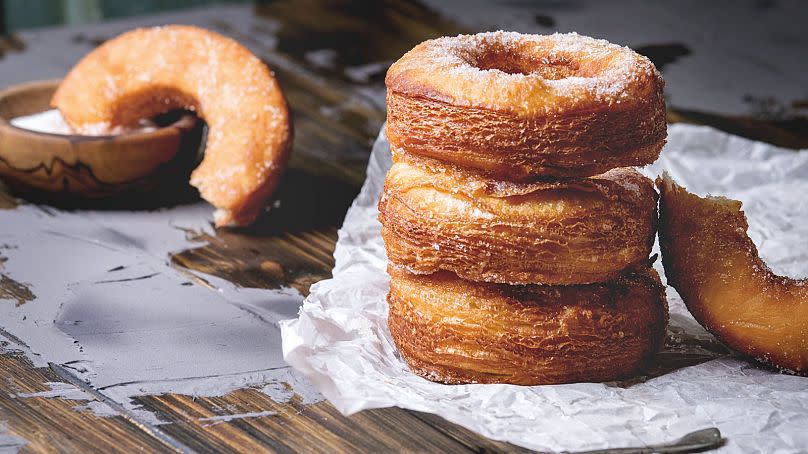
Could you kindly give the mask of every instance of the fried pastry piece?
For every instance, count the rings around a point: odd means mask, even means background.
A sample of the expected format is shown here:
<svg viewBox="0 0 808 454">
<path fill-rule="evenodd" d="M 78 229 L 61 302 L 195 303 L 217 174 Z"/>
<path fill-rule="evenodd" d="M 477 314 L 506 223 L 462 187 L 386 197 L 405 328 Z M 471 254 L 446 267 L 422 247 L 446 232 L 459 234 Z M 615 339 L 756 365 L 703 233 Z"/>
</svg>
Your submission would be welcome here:
<svg viewBox="0 0 808 454">
<path fill-rule="evenodd" d="M 388 298 L 390 331 L 401 354 L 414 372 L 430 380 L 451 384 L 468 383 L 506 383 L 526 385 L 606 381 L 630 375 L 642 369 L 664 340 L 668 311 L 663 288 L 655 271 L 646 266 L 608 283 L 568 286 L 528 285 L 524 286 L 469 282 L 447 271 L 428 275 L 415 275 L 390 265 L 391 288 Z"/>
<path fill-rule="evenodd" d="M 697 321 L 732 348 L 755 359 L 790 372 L 805 374 L 808 370 L 808 280 L 797 280 L 774 274 L 759 257 L 757 249 L 747 234 L 748 224 L 741 207 L 741 202 L 721 197 L 698 197 L 677 184 L 667 175 L 657 179 L 657 186 L 661 192 L 660 213 L 660 241 L 663 263 L 668 283 L 676 289 Z"/>
<path fill-rule="evenodd" d="M 201 196 L 217 208 L 214 215 L 217 226 L 250 224 L 263 209 L 286 167 L 292 140 L 292 125 L 285 97 L 271 71 L 247 49 L 232 39 L 197 27 L 171 25 L 130 31 L 108 41 L 88 54 L 69 72 L 53 96 L 52 105 L 60 110 L 68 123 L 76 130 L 108 130 L 135 125 L 142 119 L 175 109 L 193 110 L 208 123 L 208 132 L 205 156 L 191 176 L 191 184 L 199 189 Z"/>
<path fill-rule="evenodd" d="M 529 184 L 515 184 L 482 179 L 459 172 L 435 172 L 404 162 L 396 162 L 389 171 L 379 206 L 382 233 L 390 262 L 417 274 L 427 274 L 446 269 L 467 280 L 519 284 L 541 283 L 554 285 L 600 282 L 614 278 L 627 268 L 647 261 L 654 241 L 656 217 L 656 193 L 651 180 L 628 168 L 615 169 L 597 177 Z"/>
<path fill-rule="evenodd" d="M 418 45 L 393 64 L 386 75 L 387 97 L 387 136 L 392 147 L 404 153 L 473 170 L 490 178 L 520 182 L 533 181 L 538 177 L 592 176 L 617 167 L 646 165 L 656 160 L 667 136 L 663 93 L 664 81 L 650 60 L 625 47 L 575 34 L 532 35 L 507 32 L 490 32 L 429 40 Z"/>
</svg>

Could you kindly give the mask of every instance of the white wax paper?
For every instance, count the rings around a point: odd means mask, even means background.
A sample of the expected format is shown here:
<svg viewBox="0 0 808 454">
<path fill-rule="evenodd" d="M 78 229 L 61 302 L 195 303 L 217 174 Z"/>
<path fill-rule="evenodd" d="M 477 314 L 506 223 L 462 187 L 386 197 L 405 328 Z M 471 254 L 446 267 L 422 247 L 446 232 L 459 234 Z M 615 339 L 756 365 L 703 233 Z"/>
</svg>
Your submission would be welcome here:
<svg viewBox="0 0 808 454">
<path fill-rule="evenodd" d="M 337 243 L 334 278 L 313 285 L 297 319 L 281 322 L 284 360 L 303 373 L 343 413 L 350 414 L 364 409 L 393 406 L 433 413 L 489 437 L 540 450 L 555 451 L 643 445 L 671 441 L 690 431 L 717 426 L 728 440 L 721 452 L 805 452 L 808 447 L 808 378 L 778 374 L 733 355 L 696 323 L 672 288 L 668 288 L 671 321 L 666 345 L 649 375 L 618 383 L 589 383 L 526 387 L 510 385 L 445 385 L 433 383 L 411 373 L 397 352 L 386 325 L 388 277 L 376 206 L 390 162 L 389 148 L 383 132 L 374 146 L 364 187 L 348 212 Z M 669 128 L 669 140 L 658 162 L 642 171 L 653 178 L 664 169 L 694 193 L 724 195 L 742 200 L 750 223 L 750 234 L 774 270 L 800 277 L 808 274 L 808 221 L 808 151 L 787 150 L 733 136 L 705 127 L 674 125 Z"/>
</svg>

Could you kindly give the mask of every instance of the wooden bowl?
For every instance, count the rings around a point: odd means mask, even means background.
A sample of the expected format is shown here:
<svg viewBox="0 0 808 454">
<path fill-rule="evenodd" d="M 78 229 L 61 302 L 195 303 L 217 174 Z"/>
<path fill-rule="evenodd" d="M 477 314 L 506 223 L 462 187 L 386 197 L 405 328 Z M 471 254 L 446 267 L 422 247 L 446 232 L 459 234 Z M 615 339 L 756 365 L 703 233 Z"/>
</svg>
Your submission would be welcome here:
<svg viewBox="0 0 808 454">
<path fill-rule="evenodd" d="M 9 124 L 12 118 L 50 110 L 50 100 L 59 80 L 32 82 L 10 87 L 0 93 L 0 178 L 18 195 L 31 195 L 51 201 L 106 199 L 151 192 L 167 184 L 187 186 L 188 177 L 198 159 L 203 136 L 202 123 L 190 114 L 174 115 L 173 120 L 153 131 L 128 133 L 114 136 L 90 136 L 43 133 L 20 128 Z"/>
</svg>

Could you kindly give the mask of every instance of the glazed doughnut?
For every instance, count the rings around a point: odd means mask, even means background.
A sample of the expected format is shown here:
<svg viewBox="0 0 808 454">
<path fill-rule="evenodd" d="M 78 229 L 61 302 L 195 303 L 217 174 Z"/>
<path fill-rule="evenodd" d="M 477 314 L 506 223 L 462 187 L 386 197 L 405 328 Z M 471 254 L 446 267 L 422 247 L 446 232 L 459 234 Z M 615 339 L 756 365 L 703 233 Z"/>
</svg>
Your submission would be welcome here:
<svg viewBox="0 0 808 454">
<path fill-rule="evenodd" d="M 667 302 L 657 273 L 646 265 L 638 271 L 626 274 L 609 283 L 572 286 L 555 286 L 539 285 L 515 286 L 465 281 L 448 272 L 425 275 L 414 275 L 390 266 L 391 286 L 388 296 L 390 332 L 402 356 L 415 373 L 430 380 L 451 384 L 470 383 L 507 383 L 525 385 L 607 381 L 630 375 L 643 367 L 662 344 L 667 323 Z"/>
<path fill-rule="evenodd" d="M 630 168 L 615 169 L 596 177 L 521 185 L 482 180 L 459 173 L 436 173 L 399 161 L 389 170 L 379 206 L 382 234 L 390 262 L 417 274 L 426 274 L 446 269 L 468 280 L 518 284 L 541 283 L 559 285 L 601 282 L 614 278 L 627 268 L 647 261 L 653 245 L 656 228 L 656 194 L 652 181 Z"/>
<path fill-rule="evenodd" d="M 448 165 L 475 170 L 490 178 L 523 182 L 542 176 L 566 177 L 595 175 L 617 167 L 646 165 L 656 160 L 667 136 L 662 77 L 651 61 L 627 48 L 575 34 L 530 35 L 508 32 L 490 32 L 435 39 L 421 43 L 392 65 L 387 74 L 387 136 L 394 152 L 414 155 L 437 167 Z"/>
<path fill-rule="evenodd" d="M 60 110 L 68 123 L 77 130 L 93 130 L 135 125 L 142 119 L 174 109 L 193 110 L 208 123 L 208 135 L 204 159 L 191 175 L 191 184 L 199 189 L 201 196 L 216 207 L 215 220 L 217 225 L 243 225 L 251 223 L 264 207 L 287 164 L 292 138 L 292 127 L 286 100 L 272 72 L 252 53 L 234 40 L 206 30 L 189 26 L 171 25 L 127 32 L 105 43 L 88 54 L 70 71 L 53 96 L 52 105 Z"/>
<path fill-rule="evenodd" d="M 660 245 L 667 282 L 676 289 L 697 321 L 733 349 L 757 360 L 777 367 L 786 372 L 808 374 L 808 279 L 797 280 L 774 274 L 759 257 L 757 249 L 747 234 L 748 225 L 739 201 L 718 197 L 702 198 L 689 192 L 666 175 L 656 181 L 661 192 L 660 213 Z"/>
</svg>

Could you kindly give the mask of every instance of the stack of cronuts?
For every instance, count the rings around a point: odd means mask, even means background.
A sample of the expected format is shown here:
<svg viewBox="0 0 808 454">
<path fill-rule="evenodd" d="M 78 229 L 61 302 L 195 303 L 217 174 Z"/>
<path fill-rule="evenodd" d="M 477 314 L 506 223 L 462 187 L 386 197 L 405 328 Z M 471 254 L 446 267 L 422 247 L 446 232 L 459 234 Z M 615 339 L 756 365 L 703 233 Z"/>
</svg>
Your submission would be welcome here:
<svg viewBox="0 0 808 454">
<path fill-rule="evenodd" d="M 666 138 L 663 80 L 651 61 L 629 49 L 576 34 L 535 35 L 497 32 L 430 40 L 415 47 L 392 66 L 387 75 L 387 135 L 394 158 L 379 205 L 382 233 L 390 262 L 389 327 L 399 351 L 414 372 L 431 380 L 448 383 L 489 383 L 540 384 L 611 380 L 638 372 L 661 346 L 668 320 L 664 289 L 649 257 L 655 236 L 657 196 L 651 181 L 632 168 L 655 162 Z"/>
</svg>

